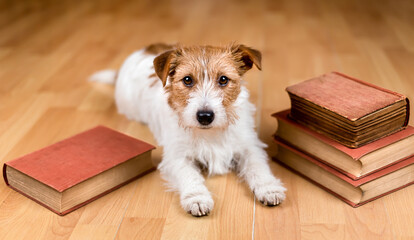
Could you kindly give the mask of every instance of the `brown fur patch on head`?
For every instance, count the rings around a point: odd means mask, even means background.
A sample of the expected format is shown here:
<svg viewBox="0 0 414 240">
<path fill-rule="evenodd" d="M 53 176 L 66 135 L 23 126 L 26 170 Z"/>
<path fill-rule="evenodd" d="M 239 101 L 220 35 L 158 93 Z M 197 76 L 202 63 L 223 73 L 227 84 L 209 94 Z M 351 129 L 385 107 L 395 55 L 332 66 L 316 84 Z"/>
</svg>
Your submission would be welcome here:
<svg viewBox="0 0 414 240">
<path fill-rule="evenodd" d="M 240 45 L 233 44 L 227 47 L 198 46 L 188 47 L 177 47 L 176 49 L 163 53 L 154 60 L 154 67 L 158 75 L 163 81 L 168 97 L 168 102 L 171 107 L 178 112 L 182 112 L 187 105 L 192 92 L 198 91 L 202 88 L 204 81 L 209 81 L 215 91 L 219 92 L 222 99 L 222 104 L 226 111 L 228 122 L 232 123 L 237 119 L 237 115 L 232 105 L 236 100 L 241 91 L 241 78 L 246 71 L 252 68 L 254 63 L 260 70 L 261 64 L 261 55 L 259 51 Z M 192 86 L 186 86 L 182 80 L 187 76 L 191 77 L 193 81 Z M 221 86 L 218 81 L 221 76 L 226 76 L 229 80 L 225 86 Z M 170 77 L 170 84 L 166 85 L 167 77 Z"/>
<path fill-rule="evenodd" d="M 164 87 L 166 84 L 166 82 L 169 75 L 173 75 L 174 69 L 175 56 L 175 52 L 174 50 L 170 50 L 168 51 L 163 53 L 155 58 L 153 62 L 154 69 L 156 73 L 161 80 Z"/>
<path fill-rule="evenodd" d="M 229 47 L 233 54 L 235 60 L 239 67 L 240 74 L 243 75 L 246 71 L 251 69 L 253 65 L 254 64 L 259 70 L 263 69 L 261 67 L 261 52 L 257 50 L 248 47 L 244 45 L 236 44 L 231 44 Z"/>
</svg>

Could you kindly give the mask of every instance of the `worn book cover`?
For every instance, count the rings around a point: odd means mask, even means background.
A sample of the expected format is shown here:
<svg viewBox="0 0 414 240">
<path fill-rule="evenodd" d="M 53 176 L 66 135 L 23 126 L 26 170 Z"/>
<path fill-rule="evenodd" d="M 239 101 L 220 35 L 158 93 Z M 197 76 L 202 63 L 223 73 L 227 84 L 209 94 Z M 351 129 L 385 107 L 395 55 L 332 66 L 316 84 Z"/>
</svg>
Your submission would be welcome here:
<svg viewBox="0 0 414 240">
<path fill-rule="evenodd" d="M 349 147 L 355 148 L 400 130 L 408 124 L 409 116 L 409 100 L 403 95 L 342 74 L 343 73 L 332 72 L 285 88 L 291 100 L 292 109 L 291 116 L 302 123 L 334 139 Z"/>
<path fill-rule="evenodd" d="M 53 211 L 61 215 L 68 213 L 120 187 L 133 180 L 142 174 L 154 169 L 151 159 L 150 154 L 154 146 L 103 126 L 99 126 L 34 152 L 8 162 L 4 164 L 3 169 L 4 180 L 9 186 Z M 72 196 L 65 206 L 52 205 L 62 199 L 69 190 L 77 196 Z M 100 183 L 93 183 L 95 179 L 99 179 Z M 16 181 L 12 176 L 19 176 Z M 54 196 L 43 196 L 48 193 Z M 123 169 L 119 174 L 117 169 Z M 95 178 L 101 175 L 105 178 Z M 30 185 L 37 186 L 35 190 Z M 19 184 L 26 181 L 28 184 Z"/>
</svg>

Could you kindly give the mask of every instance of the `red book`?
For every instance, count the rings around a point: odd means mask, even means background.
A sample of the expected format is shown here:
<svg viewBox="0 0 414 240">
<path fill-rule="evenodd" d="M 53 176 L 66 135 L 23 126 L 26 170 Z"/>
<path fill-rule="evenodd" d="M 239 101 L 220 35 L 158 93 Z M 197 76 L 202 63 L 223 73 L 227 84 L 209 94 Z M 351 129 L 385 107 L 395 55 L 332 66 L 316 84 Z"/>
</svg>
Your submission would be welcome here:
<svg viewBox="0 0 414 240">
<path fill-rule="evenodd" d="M 285 88 L 291 100 L 291 116 L 298 121 L 331 138 L 351 148 L 355 148 L 391 134 L 402 129 L 408 124 L 409 116 L 409 100 L 403 95 L 336 72 L 332 72 Z"/>
<path fill-rule="evenodd" d="M 3 177 L 8 186 L 60 215 L 64 215 L 132 181 L 142 175 L 154 169 L 151 159 L 151 152 L 154 146 L 105 127 L 99 126 L 19 158 L 5 163 L 3 167 Z"/>
<path fill-rule="evenodd" d="M 290 110 L 285 110 L 271 115 L 276 118 L 278 122 L 278 129 L 276 133 L 276 138 L 280 141 L 299 149 L 316 159 L 338 170 L 352 179 L 356 180 L 399 162 L 414 155 L 414 127 L 409 126 L 405 129 L 398 132 L 365 145 L 358 148 L 349 148 L 326 136 L 317 132 L 306 126 L 305 126 L 290 118 Z"/>
<path fill-rule="evenodd" d="M 360 179 L 354 180 L 343 174 L 339 171 L 315 159 L 303 152 L 276 139 L 275 140 L 279 147 L 278 153 L 275 160 L 284 166 L 307 179 L 352 206 L 357 207 L 410 185 L 414 183 L 414 156 Z"/>
</svg>

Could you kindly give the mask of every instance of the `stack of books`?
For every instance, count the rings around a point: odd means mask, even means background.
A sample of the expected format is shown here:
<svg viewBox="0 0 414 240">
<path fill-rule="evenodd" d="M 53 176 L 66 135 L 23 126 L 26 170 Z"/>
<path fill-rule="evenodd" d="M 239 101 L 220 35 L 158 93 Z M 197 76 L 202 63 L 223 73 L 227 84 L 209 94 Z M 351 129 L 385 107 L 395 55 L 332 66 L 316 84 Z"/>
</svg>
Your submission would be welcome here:
<svg viewBox="0 0 414 240">
<path fill-rule="evenodd" d="M 332 72 L 286 88 L 291 100 L 291 109 L 272 114 L 278 120 L 278 129 L 274 138 L 279 147 L 275 160 L 291 170 L 306 178 L 352 206 L 356 207 L 414 183 L 414 127 L 408 126 L 409 114 L 409 101 L 405 96 L 350 77 L 340 73 Z"/>
</svg>

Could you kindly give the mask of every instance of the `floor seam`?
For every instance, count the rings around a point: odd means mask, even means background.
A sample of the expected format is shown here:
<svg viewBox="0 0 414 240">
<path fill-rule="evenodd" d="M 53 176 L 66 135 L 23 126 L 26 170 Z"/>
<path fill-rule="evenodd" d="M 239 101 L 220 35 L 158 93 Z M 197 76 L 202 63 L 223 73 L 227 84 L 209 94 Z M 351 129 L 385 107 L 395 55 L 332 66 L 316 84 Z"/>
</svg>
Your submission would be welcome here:
<svg viewBox="0 0 414 240">
<path fill-rule="evenodd" d="M 133 190 L 129 198 L 131 200 L 129 200 L 127 205 L 126 206 L 120 222 L 114 235 L 114 238 L 113 239 L 115 240 L 117 236 L 121 225 L 125 217 L 127 209 L 128 209 L 131 201 L 132 201 L 132 197 L 133 197 L 136 191 L 138 186 L 137 187 L 138 182 L 137 184 L 138 181 L 135 181 L 135 185 L 134 192 Z"/>
<path fill-rule="evenodd" d="M 253 214 L 252 229 L 252 240 L 254 240 L 255 224 L 255 217 L 256 203 L 256 199 L 254 194 L 254 199 L 253 210 Z"/>
</svg>

